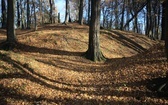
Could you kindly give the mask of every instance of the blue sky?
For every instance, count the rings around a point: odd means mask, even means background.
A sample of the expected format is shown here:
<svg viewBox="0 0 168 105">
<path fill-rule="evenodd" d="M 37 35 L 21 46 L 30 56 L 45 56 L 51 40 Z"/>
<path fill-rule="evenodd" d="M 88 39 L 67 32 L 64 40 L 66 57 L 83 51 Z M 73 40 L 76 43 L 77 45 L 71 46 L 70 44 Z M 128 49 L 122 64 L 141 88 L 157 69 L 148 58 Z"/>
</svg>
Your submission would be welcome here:
<svg viewBox="0 0 168 105">
<path fill-rule="evenodd" d="M 56 3 L 55 1 L 56 5 L 55 3 L 56 6 L 58 10 L 58 14 L 59 12 L 61 16 L 60 15 L 61 21 L 62 22 L 63 22 L 65 17 L 65 0 L 56 0 Z"/>
</svg>

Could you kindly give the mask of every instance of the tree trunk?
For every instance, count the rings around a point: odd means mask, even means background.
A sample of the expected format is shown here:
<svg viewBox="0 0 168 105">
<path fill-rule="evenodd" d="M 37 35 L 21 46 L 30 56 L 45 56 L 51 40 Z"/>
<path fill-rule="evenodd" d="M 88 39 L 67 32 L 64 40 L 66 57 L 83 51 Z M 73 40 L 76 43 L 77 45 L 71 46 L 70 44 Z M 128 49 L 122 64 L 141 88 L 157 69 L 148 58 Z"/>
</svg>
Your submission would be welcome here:
<svg viewBox="0 0 168 105">
<path fill-rule="evenodd" d="M 146 0 L 148 1 L 147 6 L 147 16 L 146 29 L 146 35 L 151 38 L 152 32 L 152 23 L 153 25 L 152 20 L 151 7 L 151 0 Z"/>
<path fill-rule="evenodd" d="M 165 30 L 164 34 L 165 32 L 165 48 L 167 60 L 168 60 L 168 0 L 166 0 L 165 9 L 165 14 L 166 12 L 165 19 L 165 27 L 164 32 Z"/>
<path fill-rule="evenodd" d="M 79 13 L 79 24 L 82 25 L 83 25 L 83 4 L 84 0 L 80 0 Z"/>
<path fill-rule="evenodd" d="M 27 0 L 27 29 L 30 29 L 30 23 L 31 25 L 30 20 L 30 2 L 31 1 Z"/>
<path fill-rule="evenodd" d="M 68 18 L 70 6 L 69 5 L 69 0 L 66 0 L 66 6 L 65 15 L 65 19 L 64 23 L 67 24 L 69 20 L 68 19 L 70 18 Z"/>
<path fill-rule="evenodd" d="M 162 5 L 162 33 L 161 40 L 165 40 L 165 32 L 164 34 L 165 30 L 165 24 L 164 24 L 166 20 L 165 21 L 166 9 L 165 11 L 166 7 L 166 2 L 163 2 Z"/>
<path fill-rule="evenodd" d="M 125 4 L 126 4 L 125 0 L 124 1 L 122 9 L 122 13 L 120 26 L 120 30 L 123 30 L 124 20 L 125 8 Z"/>
<path fill-rule="evenodd" d="M 115 14 L 114 12 L 115 18 L 115 29 L 119 29 L 119 19 L 118 17 L 119 11 L 118 7 L 119 3 L 118 5 L 118 0 L 115 0 Z"/>
<path fill-rule="evenodd" d="M 91 0 L 88 0 L 88 24 L 90 24 L 90 8 Z"/>
<path fill-rule="evenodd" d="M 15 16 L 15 0 L 8 0 L 8 5 L 7 20 L 7 42 L 8 42 L 12 43 L 17 41 L 16 39 L 15 30 L 15 26 L 14 28 L 15 23 L 14 25 L 15 18 L 14 20 Z"/>
<path fill-rule="evenodd" d="M 52 17 L 53 13 L 53 5 L 52 0 L 49 0 L 50 8 L 50 16 L 49 14 L 50 18 L 50 23 L 53 23 L 53 15 Z"/>
<path fill-rule="evenodd" d="M 17 27 L 20 28 L 20 22 L 21 24 L 20 19 L 20 11 L 19 0 L 17 0 Z"/>
<path fill-rule="evenodd" d="M 91 0 L 91 18 L 89 30 L 89 42 L 88 49 L 86 53 L 86 58 L 90 59 L 91 60 L 96 62 L 99 61 L 104 61 L 105 59 L 101 51 L 100 50 L 99 37 L 100 31 L 99 33 L 100 29 L 100 4 L 101 0 Z"/>
<path fill-rule="evenodd" d="M 126 27 L 136 16 L 137 18 L 138 13 L 145 7 L 150 0 L 149 0 L 143 4 L 140 8 L 141 9 L 138 9 L 136 13 L 132 16 L 133 17 L 129 19 L 126 23 L 123 28 L 127 28 Z"/>
<path fill-rule="evenodd" d="M 33 0 L 33 5 L 34 17 L 34 29 L 36 32 L 37 28 L 37 19 L 36 14 L 36 10 L 35 3 L 37 3 Z"/>
<path fill-rule="evenodd" d="M 2 28 L 6 28 L 7 22 L 7 13 L 6 6 L 6 2 L 5 1 L 7 0 L 1 0 L 2 10 Z"/>
<path fill-rule="evenodd" d="M 20 0 L 21 12 L 21 28 L 24 29 L 25 29 L 26 26 L 25 21 L 25 14 L 24 10 L 26 9 L 25 6 L 24 2 L 22 5 L 22 2 L 24 1 Z"/>
</svg>

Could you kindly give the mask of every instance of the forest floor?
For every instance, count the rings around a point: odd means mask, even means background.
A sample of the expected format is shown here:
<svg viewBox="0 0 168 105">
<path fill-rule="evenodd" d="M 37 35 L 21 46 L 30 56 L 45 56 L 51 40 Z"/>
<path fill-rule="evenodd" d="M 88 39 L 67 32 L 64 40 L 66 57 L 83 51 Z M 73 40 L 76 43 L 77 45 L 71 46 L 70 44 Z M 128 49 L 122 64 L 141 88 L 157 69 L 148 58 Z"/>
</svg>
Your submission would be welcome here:
<svg viewBox="0 0 168 105">
<path fill-rule="evenodd" d="M 151 40 L 143 35 L 115 30 L 101 30 L 100 41 L 101 49 L 104 55 L 107 59 L 105 62 L 95 63 L 82 56 L 87 49 L 88 45 L 88 32 L 89 27 L 85 25 L 81 26 L 76 23 L 68 24 L 69 25 L 56 24 L 39 27 L 37 31 L 29 30 L 16 30 L 19 43 L 13 51 L 8 51 L 0 50 L 0 105 L 164 105 L 168 104 L 168 98 L 164 97 L 158 97 L 157 93 L 152 91 L 148 87 L 153 79 L 165 77 L 168 69 L 168 64 L 165 57 L 164 50 L 164 46 L 163 42 L 155 41 Z M 1 29 L 0 30 L 0 42 L 4 41 L 6 38 L 6 31 Z"/>
</svg>

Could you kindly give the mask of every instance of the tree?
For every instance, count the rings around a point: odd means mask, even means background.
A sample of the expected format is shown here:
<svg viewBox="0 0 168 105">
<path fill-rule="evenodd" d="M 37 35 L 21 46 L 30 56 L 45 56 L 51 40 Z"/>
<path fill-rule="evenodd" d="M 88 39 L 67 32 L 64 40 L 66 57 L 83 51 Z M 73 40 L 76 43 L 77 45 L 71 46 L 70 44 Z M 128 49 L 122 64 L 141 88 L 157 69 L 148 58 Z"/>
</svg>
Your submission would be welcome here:
<svg viewBox="0 0 168 105">
<path fill-rule="evenodd" d="M 7 42 L 11 43 L 15 43 L 17 41 L 15 33 L 15 29 L 14 25 L 15 27 L 14 21 L 15 23 L 15 0 L 9 0 L 7 1 L 8 3 L 8 7 L 7 12 L 8 10 L 7 15 Z"/>
<path fill-rule="evenodd" d="M 52 0 L 49 0 L 50 8 L 50 16 L 49 14 L 50 18 L 49 21 L 50 19 L 50 23 L 53 23 L 53 15 L 52 17 L 53 13 L 53 4 Z"/>
<path fill-rule="evenodd" d="M 96 62 L 99 61 L 104 61 L 105 59 L 100 49 L 99 39 L 100 29 L 100 6 L 101 0 L 91 0 L 91 19 L 89 29 L 89 40 L 88 49 L 86 53 L 86 58 L 90 59 L 91 60 Z"/>
<path fill-rule="evenodd" d="M 165 23 L 165 27 L 164 31 L 165 35 L 165 48 L 167 60 L 168 60 L 168 29 L 167 31 L 168 27 L 168 0 L 164 1 L 166 2 L 165 7 L 165 20 L 164 18 Z"/>
<path fill-rule="evenodd" d="M 35 0 L 33 0 L 33 4 L 32 2 L 33 6 L 34 16 L 34 29 L 36 32 L 37 28 L 37 21 L 36 10 L 36 6 L 35 2 L 36 4 Z"/>
<path fill-rule="evenodd" d="M 15 0 L 7 0 L 7 6 L 8 4 L 7 9 L 7 40 L 5 42 L 1 43 L 1 48 L 7 50 L 12 50 L 14 48 L 17 41 L 17 39 L 15 33 L 15 26 L 14 28 L 15 24 L 14 25 L 15 18 L 14 20 L 15 16 Z"/>
<path fill-rule="evenodd" d="M 1 8 L 2 12 L 2 28 L 6 28 L 7 21 L 7 17 L 6 6 L 6 0 L 1 0 L 2 10 Z"/>
<path fill-rule="evenodd" d="M 91 0 L 88 0 L 88 24 L 90 24 L 90 8 Z"/>
<path fill-rule="evenodd" d="M 84 0 L 80 0 L 79 13 L 79 24 L 82 25 L 83 25 L 83 10 L 84 2 L 83 4 Z"/>
<path fill-rule="evenodd" d="M 31 25 L 30 20 L 30 2 L 31 1 L 27 0 L 27 29 L 30 29 L 30 23 Z"/>
<path fill-rule="evenodd" d="M 17 27 L 20 28 L 20 5 L 19 0 L 17 0 Z"/>
<path fill-rule="evenodd" d="M 69 14 L 69 18 L 70 17 L 69 13 L 70 15 L 70 9 L 69 0 L 66 0 L 66 4 L 65 15 L 65 21 L 64 22 L 65 24 L 68 23 L 69 19 L 68 16 Z"/>
<path fill-rule="evenodd" d="M 161 40 L 165 40 L 165 32 L 164 34 L 165 30 L 165 23 L 164 25 L 165 21 L 165 14 L 166 10 L 165 9 L 166 5 L 165 7 L 166 3 L 164 1 L 162 4 L 162 31 Z"/>
</svg>

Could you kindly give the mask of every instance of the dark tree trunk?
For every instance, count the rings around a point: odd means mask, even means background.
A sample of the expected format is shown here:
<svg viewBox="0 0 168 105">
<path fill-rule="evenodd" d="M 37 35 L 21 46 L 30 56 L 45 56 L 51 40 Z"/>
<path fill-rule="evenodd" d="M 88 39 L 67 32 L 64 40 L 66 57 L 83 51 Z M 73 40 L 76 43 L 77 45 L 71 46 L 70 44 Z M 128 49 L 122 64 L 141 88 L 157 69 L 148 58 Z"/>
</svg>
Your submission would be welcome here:
<svg viewBox="0 0 168 105">
<path fill-rule="evenodd" d="M 150 0 L 149 0 L 143 4 L 140 8 L 141 9 L 138 9 L 136 13 L 127 21 L 123 28 L 127 28 L 126 27 L 135 17 L 137 17 L 138 13 L 147 5 L 147 2 L 148 4 Z"/>
<path fill-rule="evenodd" d="M 83 25 L 83 6 L 84 0 L 80 0 L 79 13 L 79 24 L 82 25 Z"/>
<path fill-rule="evenodd" d="M 50 18 L 50 23 L 53 23 L 53 17 L 52 19 L 53 9 L 53 5 L 52 0 L 49 0 L 50 8 L 50 16 L 49 14 Z"/>
<path fill-rule="evenodd" d="M 147 4 L 147 16 L 146 29 L 146 35 L 151 38 L 152 34 L 152 23 L 153 25 L 152 20 L 151 7 L 151 0 L 146 0 L 148 1 Z"/>
<path fill-rule="evenodd" d="M 91 3 L 91 0 L 88 0 L 88 24 L 90 24 L 90 9 L 91 5 L 90 7 Z"/>
<path fill-rule="evenodd" d="M 62 22 L 61 21 L 60 17 L 60 13 L 58 13 L 58 23 Z"/>
<path fill-rule="evenodd" d="M 86 53 L 86 58 L 90 59 L 91 60 L 96 62 L 99 61 L 104 61 L 105 59 L 100 49 L 99 39 L 100 29 L 100 4 L 101 0 L 91 0 L 91 18 L 89 30 L 89 42 L 88 49 Z"/>
<path fill-rule="evenodd" d="M 36 13 L 36 9 L 35 2 L 36 4 L 35 0 L 33 0 L 33 5 L 34 17 L 34 29 L 36 32 L 37 28 L 37 20 Z"/>
<path fill-rule="evenodd" d="M 6 2 L 5 1 L 7 0 L 1 0 L 2 10 L 2 28 L 6 28 L 7 22 L 7 13 L 6 6 Z"/>
<path fill-rule="evenodd" d="M 12 43 L 17 41 L 15 33 L 15 29 L 14 25 L 16 25 L 14 23 L 15 19 L 14 21 L 15 15 L 15 0 L 8 0 L 8 5 L 7 20 L 7 42 L 8 42 Z"/>
<path fill-rule="evenodd" d="M 166 0 L 165 9 L 166 13 L 165 11 L 166 15 L 165 16 L 165 27 L 164 32 L 165 30 L 164 34 L 165 32 L 165 48 L 167 60 L 168 60 L 168 0 Z"/>
<path fill-rule="evenodd" d="M 17 27 L 20 28 L 20 22 L 21 24 L 20 19 L 21 21 L 20 16 L 20 11 L 19 0 L 17 0 Z"/>
<path fill-rule="evenodd" d="M 124 1 L 122 9 L 122 15 L 121 19 L 120 30 L 123 30 L 124 20 L 125 8 L 125 4 L 126 4 L 125 0 Z"/>
<path fill-rule="evenodd" d="M 70 6 L 69 4 L 69 0 L 66 0 L 66 4 L 65 17 L 65 21 L 64 22 L 65 24 L 69 22 L 69 18 L 68 18 Z"/>
<path fill-rule="evenodd" d="M 27 0 L 27 29 L 30 29 L 30 23 L 31 25 L 30 20 L 30 2 L 31 1 Z"/>
<path fill-rule="evenodd" d="M 164 34 L 165 30 L 165 24 L 164 24 L 166 20 L 165 21 L 165 17 L 166 13 L 165 15 L 166 11 L 165 9 L 166 7 L 166 2 L 163 2 L 162 5 L 162 33 L 161 40 L 165 40 L 165 32 Z"/>
<path fill-rule="evenodd" d="M 14 20 L 15 16 L 15 0 L 7 0 L 7 40 L 6 41 L 1 43 L 0 48 L 6 50 L 13 50 L 11 49 L 15 48 L 15 44 L 17 43 L 17 39 L 15 33 L 14 23 L 15 19 Z"/>
<path fill-rule="evenodd" d="M 115 8 L 115 14 L 114 12 L 115 18 L 115 29 L 119 29 L 119 18 L 118 17 L 119 11 L 118 7 L 119 3 L 118 5 L 118 0 L 115 0 L 115 6 L 114 4 Z"/>
</svg>

